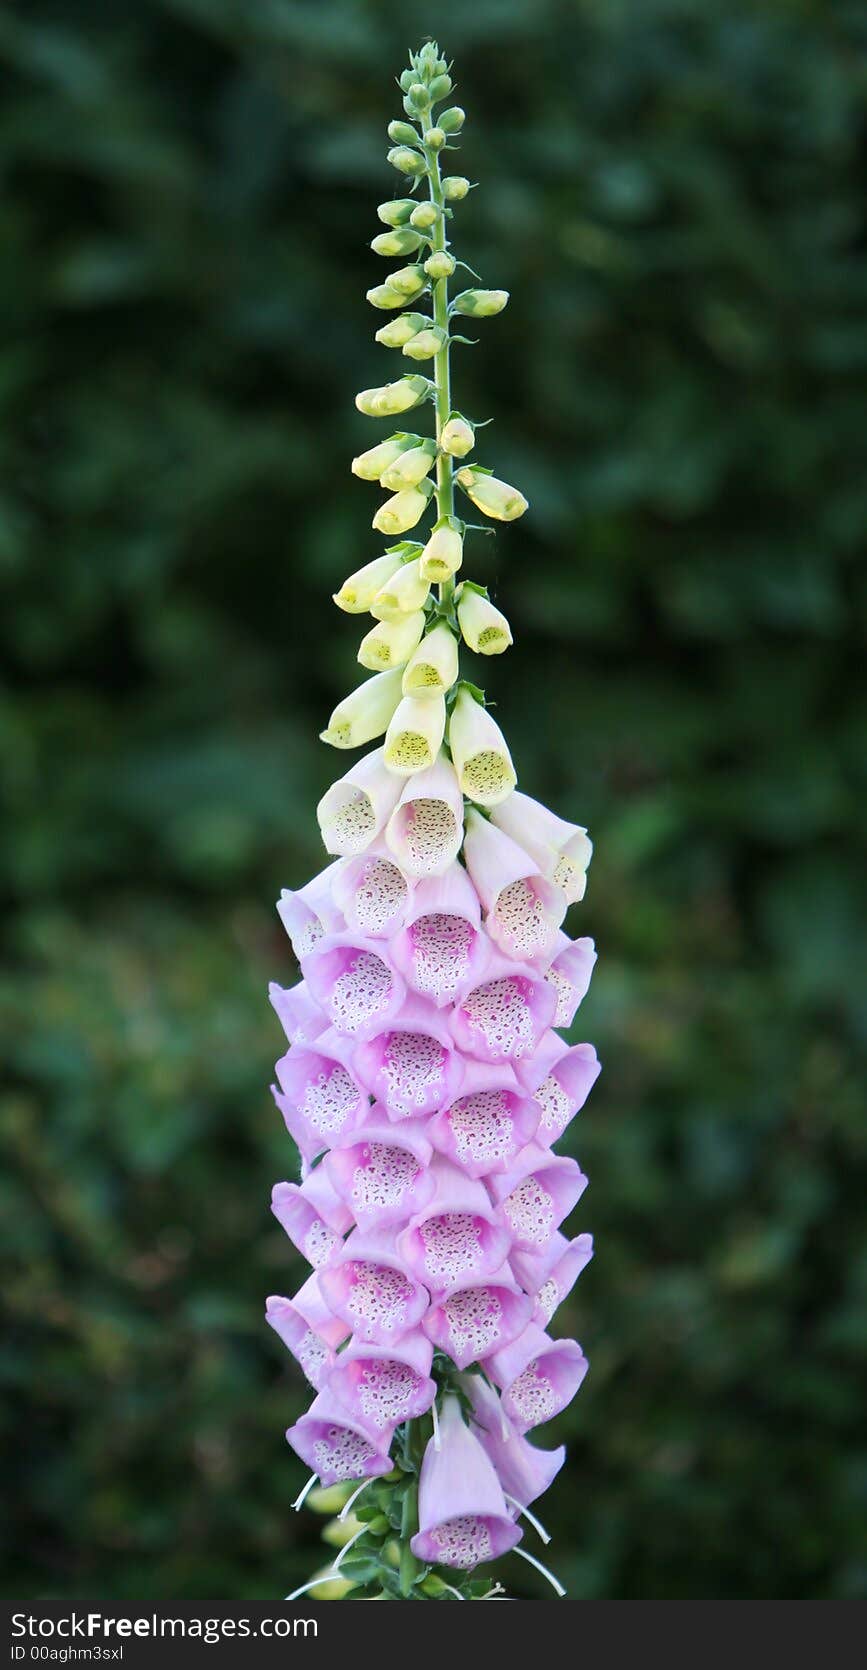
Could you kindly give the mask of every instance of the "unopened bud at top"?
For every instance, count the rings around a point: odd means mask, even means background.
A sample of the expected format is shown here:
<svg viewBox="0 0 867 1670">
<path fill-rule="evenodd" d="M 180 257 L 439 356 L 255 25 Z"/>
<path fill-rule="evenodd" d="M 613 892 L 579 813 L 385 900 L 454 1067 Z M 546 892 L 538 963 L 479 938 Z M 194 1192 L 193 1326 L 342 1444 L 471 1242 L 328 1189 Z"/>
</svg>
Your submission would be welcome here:
<svg viewBox="0 0 867 1670">
<path fill-rule="evenodd" d="M 396 146 L 417 146 L 419 137 L 415 128 L 406 122 L 397 119 L 389 122 L 387 129 L 388 136 Z"/>
<path fill-rule="evenodd" d="M 471 188 L 471 183 L 466 177 L 458 176 L 445 176 L 442 182 L 443 194 L 446 202 L 454 202 L 463 200 Z"/>
<path fill-rule="evenodd" d="M 412 336 L 403 346 L 403 355 L 417 361 L 421 361 L 433 358 L 440 350 L 447 339 L 447 333 L 442 327 L 431 325 Z"/>
<path fill-rule="evenodd" d="M 477 508 L 494 520 L 511 521 L 521 516 L 528 507 L 528 500 L 516 488 L 473 466 L 464 466 L 455 474 L 455 480 Z"/>
<path fill-rule="evenodd" d="M 361 479 L 377 482 L 401 454 L 420 444 L 420 437 L 401 433 L 397 433 L 353 459 L 351 467 L 352 473 Z"/>
<path fill-rule="evenodd" d="M 468 421 L 458 414 L 449 418 L 443 427 L 440 437 L 440 443 L 442 450 L 451 456 L 461 458 L 467 455 L 474 446 L 474 429 Z"/>
<path fill-rule="evenodd" d="M 454 258 L 448 251 L 434 251 L 424 264 L 424 271 L 431 280 L 439 280 L 449 277 L 454 272 L 456 263 Z"/>
<path fill-rule="evenodd" d="M 446 97 L 452 90 L 453 85 L 452 78 L 446 73 L 435 76 L 429 85 L 430 103 L 436 103 Z"/>
<path fill-rule="evenodd" d="M 392 229 L 376 236 L 371 243 L 372 252 L 388 258 L 400 257 L 412 254 L 419 250 L 424 240 L 421 234 L 413 228 L 407 226 Z"/>
<path fill-rule="evenodd" d="M 455 312 L 475 318 L 491 317 L 499 313 L 508 305 L 509 292 L 501 290 L 470 289 L 461 293 L 454 299 L 453 306 Z"/>
<path fill-rule="evenodd" d="M 378 206 L 377 211 L 378 218 L 386 225 L 394 227 L 403 225 L 410 221 L 413 211 L 417 206 L 412 198 L 388 200 Z"/>
<path fill-rule="evenodd" d="M 401 348 L 415 335 L 431 323 L 430 318 L 418 313 L 401 313 L 400 317 L 389 321 L 375 333 L 375 340 L 383 345 L 392 348 Z"/>
<path fill-rule="evenodd" d="M 417 485 L 432 469 L 436 454 L 436 442 L 432 439 L 426 438 L 417 446 L 404 451 L 391 461 L 380 477 L 381 485 L 390 491 L 397 492 L 404 488 Z"/>
<path fill-rule="evenodd" d="M 356 408 L 366 415 L 377 417 L 395 415 L 414 407 L 429 395 L 432 385 L 428 379 L 417 375 L 404 378 L 377 388 L 360 391 L 355 400 Z"/>
<path fill-rule="evenodd" d="M 462 128 L 466 119 L 464 110 L 458 106 L 452 106 L 438 115 L 437 124 L 446 134 L 456 133 Z"/>
<path fill-rule="evenodd" d="M 404 146 L 398 146 L 389 150 L 387 154 L 387 161 L 400 173 L 418 177 L 426 172 L 426 164 L 424 159 L 419 153 Z"/>
<path fill-rule="evenodd" d="M 410 224 L 417 229 L 426 230 L 435 224 L 439 211 L 434 203 L 427 201 L 414 206 L 409 216 Z"/>
</svg>

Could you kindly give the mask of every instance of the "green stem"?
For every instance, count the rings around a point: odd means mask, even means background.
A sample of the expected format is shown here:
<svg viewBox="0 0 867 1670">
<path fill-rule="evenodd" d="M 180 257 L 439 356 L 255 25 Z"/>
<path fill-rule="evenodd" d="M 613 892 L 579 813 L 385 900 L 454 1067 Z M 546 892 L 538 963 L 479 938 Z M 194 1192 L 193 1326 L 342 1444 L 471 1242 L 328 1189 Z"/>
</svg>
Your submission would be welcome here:
<svg viewBox="0 0 867 1670">
<path fill-rule="evenodd" d="M 438 449 L 442 432 L 451 410 L 448 316 L 448 278 L 444 277 L 432 284 L 434 323 L 446 332 L 446 337 L 434 360 L 436 435 Z M 445 252 L 447 247 L 444 198 L 440 173 L 439 154 L 426 146 L 430 200 L 438 211 L 431 244 L 431 252 Z M 449 455 L 439 449 L 436 464 L 436 493 L 437 519 L 454 515 L 453 464 Z M 450 578 L 438 586 L 440 602 L 449 602 L 454 591 L 454 580 Z M 429 110 L 422 117 L 422 135 L 424 140 L 433 124 Z"/>
</svg>

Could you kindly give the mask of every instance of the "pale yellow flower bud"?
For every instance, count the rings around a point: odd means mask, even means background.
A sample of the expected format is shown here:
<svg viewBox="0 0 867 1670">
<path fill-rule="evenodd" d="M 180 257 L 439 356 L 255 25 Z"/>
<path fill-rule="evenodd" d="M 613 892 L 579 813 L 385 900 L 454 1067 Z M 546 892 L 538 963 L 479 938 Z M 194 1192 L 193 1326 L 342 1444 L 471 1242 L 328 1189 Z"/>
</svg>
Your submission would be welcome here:
<svg viewBox="0 0 867 1670">
<path fill-rule="evenodd" d="M 453 632 L 445 620 L 441 620 L 422 639 L 409 658 L 404 672 L 402 688 L 405 696 L 421 697 L 436 694 L 445 695 L 457 679 L 459 667 L 458 645 Z"/>
<path fill-rule="evenodd" d="M 396 709 L 386 731 L 384 758 L 387 768 L 400 775 L 409 776 L 432 765 L 437 757 L 444 735 L 446 715 L 444 698 L 440 695 L 420 697 L 405 697 Z"/>
<path fill-rule="evenodd" d="M 520 491 L 491 475 L 485 474 L 472 466 L 465 466 L 456 473 L 455 480 L 479 510 L 493 519 L 511 521 L 521 516 L 528 507 L 528 501 Z"/>
<path fill-rule="evenodd" d="M 361 391 L 356 397 L 355 403 L 358 410 L 366 415 L 380 417 L 397 415 L 418 405 L 429 393 L 431 385 L 428 379 L 420 376 L 409 376 L 379 387 Z"/>
<path fill-rule="evenodd" d="M 392 320 L 375 332 L 375 341 L 390 348 L 401 348 L 415 335 L 430 323 L 429 318 L 419 313 L 407 312 Z"/>
<path fill-rule="evenodd" d="M 424 263 L 424 271 L 430 279 L 434 281 L 449 277 L 454 272 L 456 264 L 454 257 L 447 251 L 439 250 L 432 253 Z"/>
<path fill-rule="evenodd" d="M 338 704 L 331 715 L 327 729 L 321 735 L 320 739 L 340 749 L 359 747 L 383 734 L 401 702 L 401 670 L 395 669 L 375 675 L 354 690 Z"/>
<path fill-rule="evenodd" d="M 420 437 L 399 433 L 392 436 L 353 459 L 351 467 L 353 475 L 368 481 L 380 481 L 382 476 L 402 454 L 414 448 L 419 442 Z"/>
<path fill-rule="evenodd" d="M 419 484 L 400 490 L 380 506 L 372 520 L 372 528 L 389 536 L 398 536 L 412 529 L 423 515 L 433 491 L 433 483 L 423 479 Z"/>
<path fill-rule="evenodd" d="M 502 653 L 514 642 L 507 618 L 487 599 L 471 588 L 463 587 L 458 604 L 457 613 L 463 639 L 472 651 L 488 656 Z"/>
<path fill-rule="evenodd" d="M 423 607 L 430 593 L 430 581 L 421 574 L 420 560 L 416 559 L 399 567 L 383 584 L 370 604 L 370 612 L 378 619 L 391 619 L 404 613 L 411 612 Z"/>
<path fill-rule="evenodd" d="M 368 563 L 347 578 L 333 598 L 338 607 L 349 614 L 366 613 L 380 590 L 392 577 L 401 566 L 400 555 L 386 553 Z"/>
<path fill-rule="evenodd" d="M 461 535 L 446 522 L 436 524 L 425 546 L 420 559 L 421 572 L 428 580 L 440 583 L 448 579 L 459 570 L 462 562 L 463 550 Z"/>
<path fill-rule="evenodd" d="M 396 619 L 378 622 L 364 637 L 359 648 L 357 658 L 361 665 L 375 671 L 404 667 L 420 642 L 427 618 L 421 609 L 413 613 L 402 615 Z"/>
<path fill-rule="evenodd" d="M 457 416 L 449 419 L 443 427 L 440 438 L 440 443 L 442 450 L 452 456 L 462 458 L 473 449 L 475 439 L 474 430 L 471 424 L 461 417 Z"/>
<path fill-rule="evenodd" d="M 437 326 L 419 331 L 403 345 L 403 355 L 417 361 L 431 359 L 438 353 L 446 340 L 446 332 Z"/>
<path fill-rule="evenodd" d="M 463 794 L 481 805 L 492 806 L 504 800 L 515 787 L 517 779 L 509 750 L 500 728 L 485 709 L 465 688 L 458 693 L 449 723 L 449 742 L 453 761 Z"/>
<path fill-rule="evenodd" d="M 427 476 L 434 465 L 436 453 L 436 443 L 431 440 L 425 440 L 421 444 L 402 453 L 387 466 L 380 478 L 381 485 L 387 489 L 396 492 L 403 488 L 415 486 Z"/>
<path fill-rule="evenodd" d="M 414 264 L 403 267 L 390 274 L 387 282 L 391 288 L 408 298 L 412 298 L 426 288 L 427 282 L 423 266 Z"/>
</svg>

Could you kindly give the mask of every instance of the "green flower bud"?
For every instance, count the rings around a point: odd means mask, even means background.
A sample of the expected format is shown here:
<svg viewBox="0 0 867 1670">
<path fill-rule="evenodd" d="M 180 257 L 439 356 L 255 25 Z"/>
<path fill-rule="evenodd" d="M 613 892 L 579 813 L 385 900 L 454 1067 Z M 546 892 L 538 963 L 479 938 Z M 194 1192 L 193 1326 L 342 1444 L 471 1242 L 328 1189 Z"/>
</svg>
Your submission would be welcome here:
<svg viewBox="0 0 867 1670">
<path fill-rule="evenodd" d="M 428 277 L 434 280 L 440 280 L 449 277 L 454 272 L 456 263 L 454 258 L 448 251 L 437 251 L 430 255 L 424 265 L 424 270 Z"/>
<path fill-rule="evenodd" d="M 447 334 L 441 327 L 432 326 L 420 331 L 404 344 L 403 355 L 417 361 L 421 361 L 433 358 L 440 350 L 447 339 Z"/>
<path fill-rule="evenodd" d="M 465 120 L 465 112 L 461 107 L 453 106 L 442 112 L 438 118 L 438 126 L 447 134 L 455 133 L 463 127 Z"/>
<path fill-rule="evenodd" d="M 379 205 L 377 209 L 377 216 L 384 224 L 395 227 L 406 223 L 411 220 L 412 213 L 416 206 L 413 198 L 390 200 Z"/>
<path fill-rule="evenodd" d="M 399 79 L 399 84 L 402 91 L 407 92 L 409 87 L 413 85 L 417 78 L 414 70 L 410 68 L 403 71 Z"/>
<path fill-rule="evenodd" d="M 398 171 L 406 175 L 419 176 L 426 172 L 426 162 L 417 152 L 403 146 L 391 148 L 387 154 L 387 161 Z"/>
<path fill-rule="evenodd" d="M 446 132 L 439 126 L 435 126 L 427 131 L 425 138 L 425 142 L 428 147 L 435 151 L 439 151 L 446 142 Z"/>
<path fill-rule="evenodd" d="M 423 1581 L 420 1586 L 422 1592 L 430 1598 L 438 1599 L 448 1592 L 448 1587 L 445 1582 L 433 1573 L 430 1573 Z"/>
<path fill-rule="evenodd" d="M 362 391 L 356 397 L 355 403 L 358 410 L 366 415 L 378 417 L 392 416 L 413 408 L 429 395 L 432 385 L 428 379 L 420 376 L 410 376 L 380 387 Z"/>
<path fill-rule="evenodd" d="M 389 287 L 411 300 L 426 287 L 426 279 L 424 269 L 421 265 L 409 265 L 390 274 L 387 282 Z"/>
<path fill-rule="evenodd" d="M 428 475 L 434 464 L 436 453 L 436 442 L 431 439 L 425 439 L 418 445 L 403 452 L 387 466 L 380 477 L 380 484 L 390 491 L 397 492 L 404 488 L 417 485 Z"/>
<path fill-rule="evenodd" d="M 455 299 L 453 305 L 455 311 L 461 314 L 476 318 L 493 316 L 501 312 L 508 303 L 509 293 L 503 290 L 470 289 L 459 294 Z"/>
<path fill-rule="evenodd" d="M 410 312 L 401 314 L 398 318 L 392 320 L 375 332 L 375 341 L 390 348 L 401 348 L 415 335 L 432 322 L 427 317 L 418 313 Z"/>
<path fill-rule="evenodd" d="M 419 232 L 409 227 L 404 227 L 391 230 L 378 235 L 371 241 L 371 249 L 379 255 L 391 258 L 409 255 L 419 250 L 424 240 Z"/>
<path fill-rule="evenodd" d="M 491 475 L 473 466 L 465 466 L 456 472 L 455 480 L 477 508 L 494 520 L 511 521 L 521 516 L 528 507 L 528 501 L 521 492 Z"/>
<path fill-rule="evenodd" d="M 419 136 L 415 128 L 408 123 L 398 120 L 394 120 L 388 123 L 387 132 L 388 136 L 395 145 L 417 146 L 419 140 Z"/>
<path fill-rule="evenodd" d="M 431 102 L 431 95 L 428 89 L 423 83 L 416 82 L 411 85 L 407 91 L 406 101 L 412 109 L 423 111 L 427 109 Z"/>
<path fill-rule="evenodd" d="M 380 310 L 386 310 L 404 307 L 408 298 L 405 294 L 393 288 L 390 282 L 372 287 L 366 293 L 366 298 L 371 305 Z"/>
<path fill-rule="evenodd" d="M 362 480 L 379 481 L 383 473 L 390 468 L 403 453 L 415 448 L 419 443 L 419 437 L 399 432 L 353 459 L 351 467 L 354 475 Z"/>
<path fill-rule="evenodd" d="M 448 96 L 452 89 L 453 85 L 452 79 L 449 75 L 444 73 L 436 76 L 430 83 L 428 91 L 431 103 L 436 103 Z"/>
<path fill-rule="evenodd" d="M 442 180 L 442 185 L 444 197 L 447 202 L 461 201 L 466 197 L 470 189 L 470 182 L 467 178 L 460 176 L 447 176 Z"/>
<path fill-rule="evenodd" d="M 412 226 L 422 230 L 428 229 L 435 224 L 438 218 L 438 210 L 432 202 L 423 202 L 413 207 L 409 219 Z"/>
<path fill-rule="evenodd" d="M 449 418 L 443 428 L 439 439 L 442 450 L 451 456 L 460 458 L 465 456 L 474 447 L 474 429 L 460 414 Z"/>
<path fill-rule="evenodd" d="M 417 485 L 401 489 L 380 506 L 372 521 L 372 528 L 390 537 L 398 537 L 415 526 L 423 515 L 433 491 L 433 483 L 423 478 Z"/>
</svg>

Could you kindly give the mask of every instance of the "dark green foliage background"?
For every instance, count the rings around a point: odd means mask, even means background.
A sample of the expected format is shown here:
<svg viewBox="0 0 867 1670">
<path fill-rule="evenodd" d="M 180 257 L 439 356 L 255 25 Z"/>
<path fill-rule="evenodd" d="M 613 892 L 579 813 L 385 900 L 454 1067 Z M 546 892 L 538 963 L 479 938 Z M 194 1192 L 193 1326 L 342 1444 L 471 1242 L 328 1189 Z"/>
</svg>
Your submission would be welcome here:
<svg viewBox="0 0 867 1670">
<path fill-rule="evenodd" d="M 293 978 L 271 901 L 321 865 L 313 807 L 343 761 L 315 741 L 332 703 L 354 680 L 357 629 L 328 602 L 342 575 L 376 553 L 372 490 L 349 479 L 348 458 L 373 438 L 352 393 L 392 372 L 363 293 L 383 272 L 368 249 L 377 201 L 394 193 L 383 138 L 406 48 L 434 29 L 456 65 L 469 120 L 458 165 L 482 184 L 455 219 L 459 251 L 514 302 L 456 357 L 460 405 L 494 419 L 479 454 L 529 493 L 532 514 L 470 554 L 516 625 L 516 649 L 486 671 L 526 789 L 590 826 L 598 846 L 588 899 L 570 926 L 596 935 L 602 958 L 576 1034 L 596 1041 L 606 1069 L 572 1139 L 593 1184 L 573 1221 L 597 1235 L 597 1257 L 560 1319 L 593 1359 L 588 1383 L 555 1434 L 570 1442 L 570 1464 L 544 1504 L 570 1597 L 847 1596 L 867 1594 L 865 1111 L 855 1060 L 863 1039 L 865 698 L 856 659 L 865 599 L 867 284 L 863 171 L 867 22 L 855 0 L 472 0 L 331 0 L 71 0 L 6 6 L 0 16 L 2 224 L 2 688 L 3 871 L 8 891 L 0 1205 L 11 1248 L 2 1357 L 9 1594 L 126 1597 L 279 1597 L 315 1567 L 318 1523 L 287 1508 L 304 1475 L 281 1437 L 305 1394 L 261 1316 L 265 1293 L 290 1290 L 302 1268 L 268 1214 L 269 1188 L 294 1162 L 266 1089 L 280 1037 L 264 996 L 268 977 Z M 513 1591 L 549 1596 L 515 1560 Z"/>
</svg>

